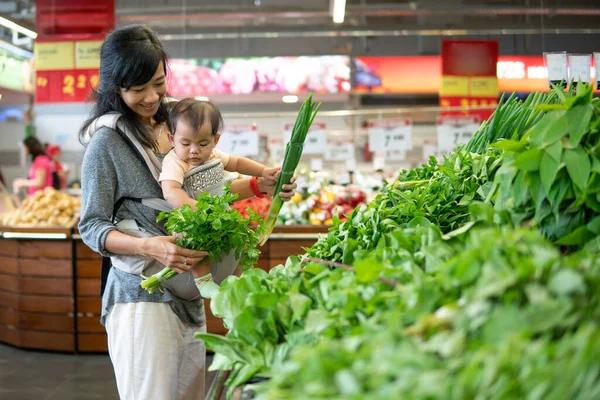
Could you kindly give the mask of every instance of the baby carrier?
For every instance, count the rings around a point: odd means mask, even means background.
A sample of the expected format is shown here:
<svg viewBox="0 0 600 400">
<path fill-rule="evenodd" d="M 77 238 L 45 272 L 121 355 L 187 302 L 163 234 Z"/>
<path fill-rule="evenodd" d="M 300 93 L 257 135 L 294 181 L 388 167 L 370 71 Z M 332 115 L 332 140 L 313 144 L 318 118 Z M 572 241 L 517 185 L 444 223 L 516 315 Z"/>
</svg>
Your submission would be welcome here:
<svg viewBox="0 0 600 400">
<path fill-rule="evenodd" d="M 193 168 L 185 174 L 182 189 L 192 198 L 196 198 L 200 192 L 207 192 L 213 196 L 222 194 L 227 181 L 224 176 L 224 167 L 221 161 L 218 159 Z M 91 124 L 86 133 L 88 140 L 99 128 L 106 127 L 115 130 L 132 149 L 140 161 L 152 174 L 158 183 L 160 171 L 160 163 L 155 155 L 142 146 L 137 139 L 118 122 L 120 115 L 115 113 L 105 115 L 97 119 Z M 117 255 L 110 257 L 102 257 L 101 292 L 103 295 L 110 268 L 114 267 L 120 269 L 126 265 L 128 270 L 138 274 L 149 276 L 162 270 L 164 266 L 154 259 L 149 257 L 142 259 L 138 256 Z M 190 271 L 163 282 L 162 285 L 170 290 L 175 296 L 187 300 L 198 298 L 199 294 Z M 219 284 L 228 276 L 233 273 L 237 265 L 233 249 L 229 254 L 221 254 L 223 260 L 211 262 L 211 273 L 215 282 Z M 173 209 L 166 200 L 159 198 L 144 198 L 122 197 L 114 205 L 112 215 L 113 223 L 120 207 L 125 200 L 130 200 L 159 211 Z M 151 233 L 139 228 L 135 220 L 121 220 L 115 225 L 120 232 L 137 237 L 152 237 Z"/>
</svg>

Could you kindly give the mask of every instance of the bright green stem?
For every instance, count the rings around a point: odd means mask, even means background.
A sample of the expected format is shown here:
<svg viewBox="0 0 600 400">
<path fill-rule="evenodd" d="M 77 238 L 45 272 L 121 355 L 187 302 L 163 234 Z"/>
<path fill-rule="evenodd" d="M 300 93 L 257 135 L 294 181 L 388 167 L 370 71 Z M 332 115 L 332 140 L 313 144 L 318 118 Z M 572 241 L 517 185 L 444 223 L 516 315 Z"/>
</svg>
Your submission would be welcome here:
<svg viewBox="0 0 600 400">
<path fill-rule="evenodd" d="M 430 182 L 429 180 L 417 180 L 413 181 L 406 181 L 402 182 L 397 180 L 394 184 L 395 187 L 401 189 L 408 188 L 406 189 L 411 188 L 416 186 L 420 186 L 426 184 Z"/>
<path fill-rule="evenodd" d="M 283 205 L 283 201 L 277 193 L 273 199 L 271 206 L 265 220 L 264 228 L 262 232 L 259 240 L 261 246 L 264 245 L 273 231 L 276 224 L 279 213 Z"/>
<path fill-rule="evenodd" d="M 174 271 L 167 267 L 150 277 L 141 276 L 145 278 L 141 283 L 141 287 L 147 290 L 151 294 L 158 288 L 159 288 L 162 282 L 177 276 L 177 272 Z"/>
</svg>

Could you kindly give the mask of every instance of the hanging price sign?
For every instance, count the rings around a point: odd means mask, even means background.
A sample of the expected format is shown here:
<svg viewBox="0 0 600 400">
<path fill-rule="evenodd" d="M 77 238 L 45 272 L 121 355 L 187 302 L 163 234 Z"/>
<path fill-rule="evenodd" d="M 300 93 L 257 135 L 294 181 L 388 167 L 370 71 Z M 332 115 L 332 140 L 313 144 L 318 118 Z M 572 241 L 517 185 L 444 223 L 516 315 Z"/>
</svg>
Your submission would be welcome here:
<svg viewBox="0 0 600 400">
<path fill-rule="evenodd" d="M 423 147 L 423 160 L 427 162 L 429 161 L 430 157 L 433 157 L 432 156 L 437 158 L 439 155 L 439 151 L 437 146 L 435 142 L 431 140 L 424 140 Z"/>
<path fill-rule="evenodd" d="M 438 120 L 437 129 L 437 140 L 439 152 L 443 153 L 450 152 L 456 149 L 458 145 L 464 144 L 468 143 L 475 134 L 479 128 L 479 121 L 475 118 L 470 118 L 453 119 L 447 119 L 447 118 Z"/>
<path fill-rule="evenodd" d="M 567 52 L 555 52 L 553 53 L 544 53 L 544 58 L 548 72 L 549 86 L 556 85 L 560 85 L 562 81 L 563 87 L 566 87 L 568 81 Z"/>
<path fill-rule="evenodd" d="M 349 159 L 354 159 L 354 143 L 350 140 L 338 138 L 328 138 L 327 143 L 325 154 L 325 159 L 329 161 L 345 161 Z"/>
<path fill-rule="evenodd" d="M 307 134 L 303 148 L 303 154 L 321 154 L 325 153 L 327 145 L 327 136 L 326 125 L 322 123 L 313 123 Z M 292 137 L 293 124 L 284 124 L 284 141 L 286 145 Z"/>
<path fill-rule="evenodd" d="M 270 161 L 278 165 L 281 165 L 283 161 L 285 154 L 285 147 L 282 138 L 269 138 L 268 145 L 269 155 Z"/>
<path fill-rule="evenodd" d="M 412 122 L 409 120 L 380 120 L 370 121 L 368 125 L 369 141 L 369 147 L 371 151 L 382 153 L 387 150 L 408 150 L 412 149 Z"/>
<path fill-rule="evenodd" d="M 385 159 L 391 161 L 401 161 L 406 160 L 407 154 L 406 150 L 400 149 L 387 149 L 384 154 Z"/>
<path fill-rule="evenodd" d="M 255 156 L 259 154 L 259 137 L 256 125 L 231 125 L 225 127 L 220 136 L 217 148 L 227 154 L 238 156 Z"/>
<path fill-rule="evenodd" d="M 589 54 L 577 55 L 579 54 L 568 55 L 569 63 L 570 76 L 576 85 L 579 81 L 580 82 L 588 84 L 591 82 L 591 55 Z"/>
</svg>

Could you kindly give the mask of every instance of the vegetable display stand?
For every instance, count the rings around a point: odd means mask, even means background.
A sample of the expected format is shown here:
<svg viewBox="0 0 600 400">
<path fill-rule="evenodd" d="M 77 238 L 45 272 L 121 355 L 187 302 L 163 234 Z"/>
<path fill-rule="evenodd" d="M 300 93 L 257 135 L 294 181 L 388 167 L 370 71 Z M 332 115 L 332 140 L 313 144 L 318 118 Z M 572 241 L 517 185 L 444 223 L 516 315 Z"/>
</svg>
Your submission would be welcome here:
<svg viewBox="0 0 600 400">
<path fill-rule="evenodd" d="M 23 348 L 71 352 L 76 350 L 75 332 L 76 326 L 74 300 L 74 274 L 72 230 L 67 228 L 16 228 L 0 227 L 0 342 Z"/>
</svg>

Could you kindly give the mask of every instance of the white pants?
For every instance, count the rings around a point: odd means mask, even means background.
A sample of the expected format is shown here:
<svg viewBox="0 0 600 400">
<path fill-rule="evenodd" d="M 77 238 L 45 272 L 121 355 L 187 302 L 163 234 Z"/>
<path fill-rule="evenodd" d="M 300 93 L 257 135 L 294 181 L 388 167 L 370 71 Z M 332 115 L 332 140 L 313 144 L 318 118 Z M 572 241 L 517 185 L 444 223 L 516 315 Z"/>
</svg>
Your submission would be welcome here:
<svg viewBox="0 0 600 400">
<path fill-rule="evenodd" d="M 196 331 L 206 332 L 206 324 L 201 329 L 187 325 L 180 321 L 167 303 L 141 302 L 139 303 L 115 303 L 106 320 L 109 353 L 115 372 L 117 387 L 121 400 L 203 400 L 205 396 L 205 347 L 203 342 L 193 337 Z"/>
</svg>

